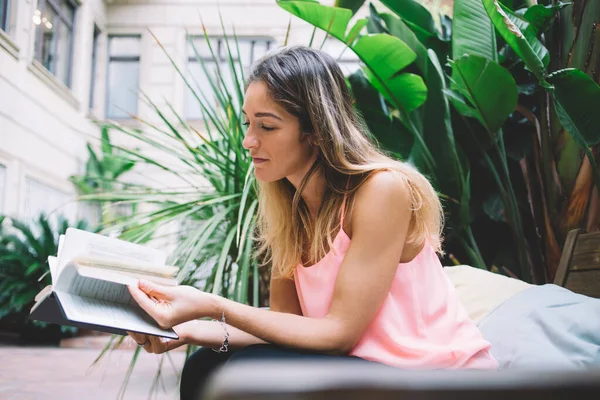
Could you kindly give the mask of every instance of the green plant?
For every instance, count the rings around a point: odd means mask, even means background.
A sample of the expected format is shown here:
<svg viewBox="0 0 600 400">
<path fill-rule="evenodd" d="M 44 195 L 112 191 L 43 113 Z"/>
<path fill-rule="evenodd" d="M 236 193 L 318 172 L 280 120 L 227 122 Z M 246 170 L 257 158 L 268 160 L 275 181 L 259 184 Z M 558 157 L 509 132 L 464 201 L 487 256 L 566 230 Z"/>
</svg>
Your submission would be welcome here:
<svg viewBox="0 0 600 400">
<path fill-rule="evenodd" d="M 141 151 L 115 146 L 120 151 L 135 159 L 137 164 L 145 165 L 147 173 L 151 174 L 153 169 L 161 172 L 164 181 L 171 182 L 172 188 L 126 187 L 107 192 L 82 195 L 80 200 L 142 204 L 146 207 L 129 218 L 109 220 L 103 230 L 120 229 L 122 239 L 134 242 L 146 240 L 161 228 L 175 225 L 178 244 L 168 260 L 170 264 L 180 266 L 179 281 L 238 301 L 256 306 L 265 305 L 267 271 L 259 271 L 257 262 L 252 257 L 257 202 L 251 159 L 242 145 L 245 130 L 242 111 L 244 71 L 236 39 L 226 39 L 227 60 L 222 64 L 213 50 L 210 39 L 204 34 L 214 61 L 218 66 L 215 76 L 210 72 L 201 56 L 197 58 L 211 85 L 212 93 L 202 93 L 193 79 L 165 52 L 172 65 L 193 95 L 202 113 L 204 126 L 201 133 L 170 106 L 162 110 L 148 96 L 141 95 L 161 122 L 155 123 L 136 117 L 144 129 L 133 129 L 113 123 L 104 123 L 104 129 L 136 140 L 155 151 L 152 156 Z M 119 396 L 124 395 L 127 383 L 141 349 L 136 348 Z M 97 361 L 108 351 L 118 347 L 125 338 L 113 338 L 99 356 Z M 227 87 L 224 77 L 227 71 L 234 77 L 233 87 Z M 155 388 L 160 375 L 160 368 L 155 378 Z M 190 38 L 190 42 L 196 52 L 194 41 Z M 189 346 L 188 355 L 195 349 Z"/>
<path fill-rule="evenodd" d="M 90 143 L 87 144 L 88 158 L 84 175 L 75 175 L 70 177 L 71 182 L 75 185 L 80 194 L 87 195 L 95 193 L 112 192 L 121 185 L 118 181 L 119 177 L 132 169 L 135 165 L 135 160 L 126 153 L 115 148 L 110 141 L 109 130 L 104 125 L 101 129 L 101 144 L 102 158 L 93 149 Z M 115 218 L 112 202 L 107 201 L 99 201 L 102 215 L 100 224 L 105 225 Z"/>
<path fill-rule="evenodd" d="M 351 28 L 352 14 L 366 1 L 339 1 L 335 4 L 349 9 L 324 6 L 312 1 L 277 1 L 281 7 L 341 40 L 364 61 L 366 67 L 348 80 L 357 96 L 357 105 L 375 137 L 390 151 L 414 164 L 430 177 L 446 201 L 448 213 L 447 248 L 449 253 L 466 257 L 474 266 L 502 265 L 505 272 L 540 284 L 552 279 L 566 231 L 587 221 L 587 228 L 598 229 L 600 174 L 596 162 L 600 116 L 595 110 L 600 103 L 600 88 L 590 77 L 597 76 L 600 50 L 594 23 L 600 15 L 600 4 L 578 1 L 571 3 L 549 1 L 539 4 L 535 1 L 455 0 L 453 20 L 442 15 L 436 24 L 431 14 L 415 0 L 381 0 L 388 10 L 379 11 L 371 3 L 369 18 L 356 20 Z M 549 36 L 561 51 L 548 50 L 542 41 Z M 360 31 L 366 25 L 371 34 L 365 35 Z M 578 66 L 584 71 L 558 68 Z M 440 66 L 449 57 L 448 69 Z M 572 50 L 566 59 L 565 47 Z M 552 206 L 562 206 L 559 214 Z"/>
<path fill-rule="evenodd" d="M 27 316 L 34 303 L 34 297 L 41 290 L 52 283 L 47 260 L 49 256 L 56 256 L 58 248 L 58 239 L 60 235 L 65 233 L 70 224 L 66 219 L 59 217 L 54 227 L 46 216 L 42 215 L 31 225 L 5 216 L 0 216 L 0 319 L 10 320 L 10 324 L 20 331 L 31 324 L 40 327 L 45 327 L 49 324 L 41 322 L 28 320 Z M 80 221 L 75 226 L 80 229 L 86 229 L 86 222 Z M 63 327 L 63 333 L 76 331 L 72 328 Z"/>
</svg>

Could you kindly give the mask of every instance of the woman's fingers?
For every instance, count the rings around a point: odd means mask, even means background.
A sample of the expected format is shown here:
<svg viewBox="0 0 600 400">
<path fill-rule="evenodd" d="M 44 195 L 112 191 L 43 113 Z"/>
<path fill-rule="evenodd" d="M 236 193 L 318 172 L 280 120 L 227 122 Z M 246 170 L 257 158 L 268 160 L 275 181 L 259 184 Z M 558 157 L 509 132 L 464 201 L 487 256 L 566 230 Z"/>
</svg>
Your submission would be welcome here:
<svg viewBox="0 0 600 400">
<path fill-rule="evenodd" d="M 162 299 L 169 300 L 169 286 L 159 285 L 147 280 L 140 279 L 138 282 L 138 288 L 152 298 Z"/>
<path fill-rule="evenodd" d="M 154 318 L 154 312 L 156 308 L 156 300 L 150 299 L 146 293 L 141 290 L 136 286 L 128 286 L 129 291 L 131 295 L 134 299 L 141 307 L 143 309 Z"/>
<path fill-rule="evenodd" d="M 140 281 L 137 286 L 132 285 L 127 287 L 133 298 L 140 306 L 146 312 L 158 323 L 161 328 L 168 329 L 172 327 L 170 318 L 171 316 L 165 313 L 165 309 L 169 302 L 170 297 L 167 292 L 168 287 L 164 287 L 145 281 Z"/>
<path fill-rule="evenodd" d="M 149 345 L 143 347 L 148 353 L 161 354 L 179 347 L 185 343 L 182 339 L 174 340 L 169 339 L 155 336 L 149 336 Z"/>
<path fill-rule="evenodd" d="M 138 333 L 132 332 L 127 331 L 127 333 L 136 343 L 140 344 L 140 345 L 144 343 L 148 340 L 149 336 L 145 334 Z"/>
</svg>

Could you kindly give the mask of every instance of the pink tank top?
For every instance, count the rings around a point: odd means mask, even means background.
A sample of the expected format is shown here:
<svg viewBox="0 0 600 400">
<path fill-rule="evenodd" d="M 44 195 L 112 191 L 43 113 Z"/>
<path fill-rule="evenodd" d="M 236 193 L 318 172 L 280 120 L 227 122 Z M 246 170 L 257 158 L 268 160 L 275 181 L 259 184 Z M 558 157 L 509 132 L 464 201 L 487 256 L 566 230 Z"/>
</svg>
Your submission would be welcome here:
<svg viewBox="0 0 600 400">
<path fill-rule="evenodd" d="M 409 263 L 399 263 L 391 288 L 382 306 L 356 345 L 348 354 L 400 368 L 413 369 L 464 368 L 491 369 L 497 368 L 498 364 L 489 351 L 491 345 L 484 338 L 463 307 L 433 248 L 427 243 L 419 254 Z M 341 228 L 334 240 L 330 250 L 319 262 L 306 269 L 301 263 L 295 269 L 294 279 L 303 315 L 312 318 L 324 318 L 328 314 L 332 299 L 337 274 L 351 241 L 343 229 L 344 210 L 346 201 L 346 196 L 341 209 Z"/>
</svg>

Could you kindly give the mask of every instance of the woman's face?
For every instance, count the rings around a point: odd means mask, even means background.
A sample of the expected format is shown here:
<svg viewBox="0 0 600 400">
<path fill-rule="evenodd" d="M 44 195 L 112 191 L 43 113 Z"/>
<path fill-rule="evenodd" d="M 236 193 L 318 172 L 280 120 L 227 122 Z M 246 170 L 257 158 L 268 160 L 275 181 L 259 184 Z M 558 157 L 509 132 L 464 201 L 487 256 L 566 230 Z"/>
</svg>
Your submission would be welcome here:
<svg viewBox="0 0 600 400">
<path fill-rule="evenodd" d="M 288 178 L 292 183 L 298 182 L 310 168 L 317 154 L 316 148 L 310 145 L 307 135 L 301 132 L 298 118 L 288 112 L 274 101 L 269 94 L 265 82 L 258 81 L 250 84 L 246 91 L 243 109 L 245 122 L 248 127 L 243 143 L 244 148 L 250 152 L 255 168 L 255 176 L 259 181 L 270 182 Z"/>
</svg>

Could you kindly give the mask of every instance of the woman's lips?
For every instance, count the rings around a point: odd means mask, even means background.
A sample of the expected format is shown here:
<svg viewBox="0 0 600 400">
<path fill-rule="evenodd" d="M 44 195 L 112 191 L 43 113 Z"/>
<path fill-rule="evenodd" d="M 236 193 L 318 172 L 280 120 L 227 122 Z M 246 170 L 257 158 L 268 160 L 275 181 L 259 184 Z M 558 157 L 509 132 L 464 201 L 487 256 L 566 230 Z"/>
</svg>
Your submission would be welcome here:
<svg viewBox="0 0 600 400">
<path fill-rule="evenodd" d="M 255 165 L 256 164 L 261 164 L 269 160 L 266 159 L 258 158 L 252 158 Z"/>
</svg>

